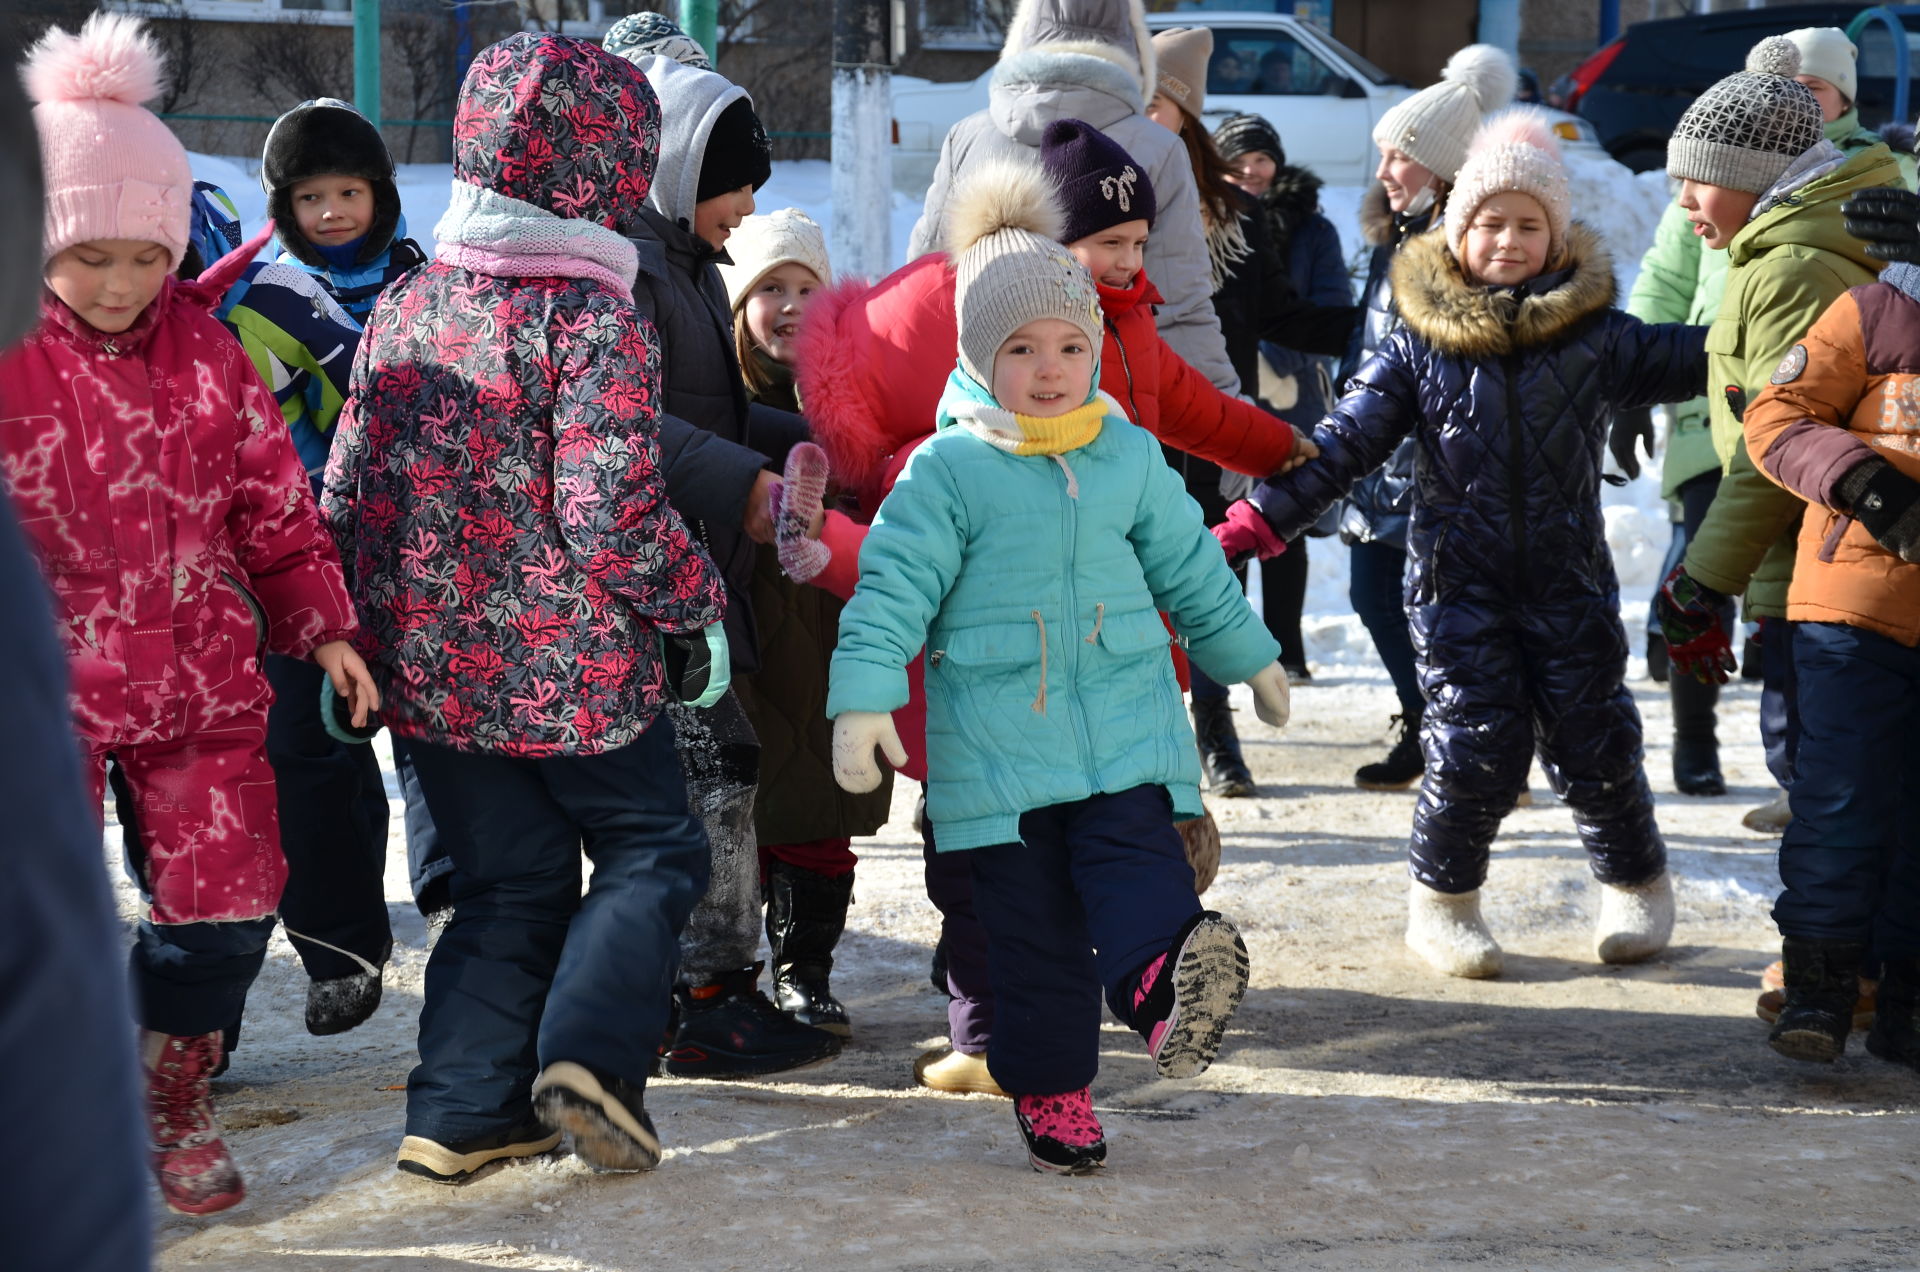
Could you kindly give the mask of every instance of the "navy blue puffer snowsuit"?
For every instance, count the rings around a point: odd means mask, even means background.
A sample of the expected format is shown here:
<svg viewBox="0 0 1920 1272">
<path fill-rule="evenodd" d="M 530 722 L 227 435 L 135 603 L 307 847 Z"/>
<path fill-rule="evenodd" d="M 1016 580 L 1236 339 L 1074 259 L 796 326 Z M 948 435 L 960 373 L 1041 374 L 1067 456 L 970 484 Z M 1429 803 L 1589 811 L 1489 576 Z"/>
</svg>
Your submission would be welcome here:
<svg viewBox="0 0 1920 1272">
<path fill-rule="evenodd" d="M 1437 230 L 1406 243 L 1394 268 L 1394 291 L 1405 323 L 1356 374 L 1348 393 L 1313 433 L 1321 458 L 1257 488 L 1253 499 L 1281 535 L 1292 538 L 1412 433 L 1416 447 L 1407 598 L 1427 708 L 1421 731 L 1427 767 L 1411 841 L 1411 871 L 1420 882 L 1443 893 L 1469 892 L 1484 882 L 1491 839 L 1523 787 L 1535 746 L 1554 789 L 1571 807 L 1597 879 L 1618 886 L 1646 883 L 1666 869 L 1643 768 L 1640 718 L 1623 680 L 1628 651 L 1599 496 L 1606 424 L 1614 408 L 1676 400 L 1699 391 L 1704 379 L 1704 328 L 1647 325 L 1615 309 L 1612 268 L 1595 235 L 1576 224 L 1568 237 L 1569 266 L 1515 290 L 1470 286 Z"/>
</svg>

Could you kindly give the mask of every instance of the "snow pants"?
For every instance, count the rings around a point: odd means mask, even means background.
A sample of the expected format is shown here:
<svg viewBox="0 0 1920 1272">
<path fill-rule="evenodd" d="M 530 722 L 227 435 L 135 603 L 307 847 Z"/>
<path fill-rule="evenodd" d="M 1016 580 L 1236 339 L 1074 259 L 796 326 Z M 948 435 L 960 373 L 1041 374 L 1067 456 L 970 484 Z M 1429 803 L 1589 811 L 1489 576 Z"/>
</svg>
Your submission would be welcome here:
<svg viewBox="0 0 1920 1272">
<path fill-rule="evenodd" d="M 997 1014 L 987 1051 L 989 1071 L 1005 1090 L 1017 1095 L 1067 1093 L 1089 1086 L 1098 1069 L 1101 990 L 1117 1020 L 1132 1024 L 1132 993 L 1147 965 L 1170 947 L 1181 926 L 1201 909 L 1180 835 L 1174 827 L 1170 797 L 1163 786 L 1143 785 L 1124 791 L 1029 811 L 1020 818 L 1020 841 L 964 851 L 974 882 L 974 904 L 988 940 L 989 971 Z"/>
<path fill-rule="evenodd" d="M 1762 691 L 1760 709 L 1761 733 L 1769 772 L 1782 787 L 1791 791 L 1794 785 L 1801 736 L 1800 695 L 1797 684 L 1797 660 L 1795 650 L 1799 624 L 1785 619 L 1767 617 L 1761 628 Z"/>
<path fill-rule="evenodd" d="M 1471 597 L 1413 606 L 1412 627 L 1426 709 L 1421 733 L 1426 773 L 1416 808 L 1410 850 L 1410 872 L 1422 885 L 1455 894 L 1476 890 L 1485 880 L 1493 835 L 1522 792 L 1536 747 L 1552 788 L 1571 808 L 1595 877 L 1606 884 L 1638 885 L 1663 873 L 1667 859 L 1644 772 L 1641 718 L 1623 681 L 1628 647 L 1615 595 L 1525 605 Z"/>
<path fill-rule="evenodd" d="M 763 905 L 754 806 L 759 770 L 759 741 L 736 693 L 729 691 L 717 704 L 703 710 L 678 705 L 668 709 L 678 736 L 679 759 L 685 773 L 687 805 L 704 825 L 710 853 L 709 880 L 681 935 L 681 983 L 696 986 L 714 983 L 728 973 L 748 968 L 756 962 L 763 926 Z"/>
<path fill-rule="evenodd" d="M 932 824 L 923 814 L 921 822 L 927 895 L 942 916 L 940 941 L 944 950 L 950 1045 L 954 1050 L 976 1055 L 986 1052 L 993 1031 L 994 1001 L 988 958 L 988 940 L 975 909 L 972 870 L 969 852 L 939 853 Z"/>
<path fill-rule="evenodd" d="M 1920 652 L 1879 634 L 1840 623 L 1796 623 L 1793 646 L 1799 701 L 1800 741 L 1790 798 L 1794 817 L 1782 839 L 1779 861 L 1783 889 L 1772 913 L 1784 937 L 1867 942 L 1879 958 L 1920 958 L 1920 734 Z"/>
<path fill-rule="evenodd" d="M 437 825 L 447 828 L 453 913 L 428 962 L 420 1021 L 418 1065 L 409 1077 L 406 1132 L 446 1143 L 504 1130 L 529 1115 L 531 1085 L 542 1066 L 565 1060 L 644 1085 L 665 1029 L 681 928 L 706 882 L 707 850 L 699 820 L 689 814 L 671 721 L 663 716 L 633 744 L 599 755 L 527 759 L 464 752 L 412 741 L 413 764 Z M 587 893 L 581 897 L 581 850 L 594 865 Z"/>
<path fill-rule="evenodd" d="M 1369 633 L 1394 686 L 1403 717 L 1411 721 L 1424 710 L 1405 596 L 1407 553 L 1402 547 L 1376 541 L 1350 544 L 1349 601 Z"/>
</svg>

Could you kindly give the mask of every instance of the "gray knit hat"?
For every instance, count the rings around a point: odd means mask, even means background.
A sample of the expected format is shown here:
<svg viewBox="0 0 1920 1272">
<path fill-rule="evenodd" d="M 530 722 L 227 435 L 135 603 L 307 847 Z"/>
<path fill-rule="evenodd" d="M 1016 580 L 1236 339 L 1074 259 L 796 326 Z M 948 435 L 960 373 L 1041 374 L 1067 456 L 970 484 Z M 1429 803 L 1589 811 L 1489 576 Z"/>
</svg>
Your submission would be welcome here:
<svg viewBox="0 0 1920 1272">
<path fill-rule="evenodd" d="M 644 11 L 621 18 L 610 27 L 603 38 L 602 46 L 607 52 L 635 61 L 644 56 L 653 55 L 665 56 L 695 69 L 712 70 L 713 66 L 705 50 L 674 22 L 661 13 Z"/>
<path fill-rule="evenodd" d="M 1053 185 L 1044 171 L 1031 164 L 1008 159 L 984 162 L 971 171 L 951 199 L 949 250 L 953 263 L 960 366 L 982 386 L 991 388 L 994 357 L 1010 335 L 1029 322 L 1048 318 L 1062 319 L 1085 333 L 1097 361 L 1104 333 L 1098 295 L 1088 271 L 1058 241 L 1062 219 Z"/>
<path fill-rule="evenodd" d="M 1756 194 L 1766 193 L 1798 157 L 1824 139 L 1821 107 L 1809 89 L 1794 80 L 1801 67 L 1801 57 L 1792 40 L 1774 35 L 1757 43 L 1748 55 L 1745 70 L 1723 78 L 1698 97 L 1682 116 L 1668 144 L 1668 176 Z"/>
</svg>

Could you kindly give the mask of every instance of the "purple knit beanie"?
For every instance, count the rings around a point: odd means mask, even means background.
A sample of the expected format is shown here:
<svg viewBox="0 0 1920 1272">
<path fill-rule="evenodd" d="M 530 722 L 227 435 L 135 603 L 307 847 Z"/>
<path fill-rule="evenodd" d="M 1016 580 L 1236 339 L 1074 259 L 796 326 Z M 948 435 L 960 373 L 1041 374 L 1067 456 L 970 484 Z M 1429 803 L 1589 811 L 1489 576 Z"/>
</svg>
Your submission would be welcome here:
<svg viewBox="0 0 1920 1272">
<path fill-rule="evenodd" d="M 1151 228 L 1157 212 L 1153 188 L 1145 168 L 1121 146 L 1094 127 L 1079 120 L 1063 118 L 1046 126 L 1040 148 L 1041 163 L 1057 187 L 1065 225 L 1060 241 L 1067 244 L 1131 220 L 1145 220 Z"/>
</svg>

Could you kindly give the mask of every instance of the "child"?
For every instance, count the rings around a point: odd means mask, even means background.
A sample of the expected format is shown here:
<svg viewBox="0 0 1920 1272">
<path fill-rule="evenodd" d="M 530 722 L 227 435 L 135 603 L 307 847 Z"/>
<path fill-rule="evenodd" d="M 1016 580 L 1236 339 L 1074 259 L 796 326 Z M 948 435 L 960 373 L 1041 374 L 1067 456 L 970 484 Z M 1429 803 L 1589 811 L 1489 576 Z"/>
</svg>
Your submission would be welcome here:
<svg viewBox="0 0 1920 1272">
<path fill-rule="evenodd" d="M 135 866 L 150 903 L 132 957 L 155 1173 L 169 1207 L 200 1215 L 236 1205 L 245 1191 L 213 1117 L 208 1081 L 221 1056 L 221 1038 L 261 965 L 285 873 L 264 739 L 270 690 L 259 668 L 263 651 L 313 659 L 362 723 L 379 701 L 365 667 L 345 640 L 355 628 L 339 565 L 270 395 L 211 314 L 222 284 L 182 285 L 171 276 L 187 246 L 191 177 L 186 152 L 162 123 L 138 104 L 159 94 L 164 66 L 137 20 L 95 14 L 76 37 L 55 28 L 32 50 L 26 68 L 46 170 L 45 293 L 37 331 L 0 363 L 0 446 L 16 507 L 47 571 L 73 677 L 72 702 L 98 809 L 106 760 L 117 763 L 139 812 L 141 852 Z"/>
<path fill-rule="evenodd" d="M 1427 708 L 1422 731 L 1427 775 L 1414 816 L 1408 944 L 1441 973 L 1472 978 L 1498 975 L 1503 954 L 1480 917 L 1479 895 L 1495 830 L 1523 790 L 1536 747 L 1555 789 L 1571 807 L 1602 890 L 1596 952 L 1609 964 L 1645 959 L 1665 948 L 1673 920 L 1672 887 L 1642 765 L 1640 720 L 1625 684 L 1626 645 L 1599 499 L 1604 423 L 1615 405 L 1683 398 L 1700 383 L 1701 329 L 1647 326 L 1613 309 L 1614 274 L 1596 235 L 1570 220 L 1568 183 L 1550 130 L 1538 111 L 1518 107 L 1488 124 L 1473 142 L 1446 203 L 1445 226 L 1406 242 L 1393 267 L 1394 295 L 1402 321 L 1316 432 L 1321 460 L 1256 489 L 1254 501 L 1280 536 L 1297 535 L 1410 435 L 1415 445 L 1406 596 Z M 1230 554 L 1253 546 L 1229 533 Z"/>
<path fill-rule="evenodd" d="M 924 645 L 928 650 L 928 815 L 940 830 L 942 852 L 968 852 L 979 916 L 988 934 L 997 1017 L 987 1060 L 994 1079 L 1015 1097 L 1016 1118 L 1035 1170 L 1079 1175 L 1102 1165 L 1106 1149 L 1088 1087 L 1097 1068 L 1099 995 L 1146 1039 L 1161 1076 L 1192 1076 L 1210 1065 L 1247 982 L 1246 952 L 1232 923 L 1200 908 L 1174 819 L 1198 813 L 1198 764 L 1157 609 L 1168 610 L 1196 660 L 1224 681 L 1251 680 L 1263 721 L 1284 724 L 1287 691 L 1274 640 L 1261 628 L 1155 442 L 1096 388 L 1102 326 L 1092 278 L 1009 193 L 1018 182 L 993 181 L 954 207 L 959 356 L 934 436 L 914 451 L 860 549 L 860 581 L 842 618 L 831 683 L 836 777 L 850 791 L 877 784 L 876 745 L 895 766 L 906 761 L 889 713 L 908 701 L 907 666 Z"/>
<path fill-rule="evenodd" d="M 327 475 L 324 509 L 347 553 L 370 656 L 391 693 L 385 724 L 407 743 L 434 822 L 447 828 L 453 913 L 429 961 L 399 1169 L 442 1183 L 462 1182 L 493 1160 L 547 1152 L 567 1130 L 585 1162 L 607 1170 L 651 1169 L 661 1152 L 644 1107 L 644 1086 L 665 1024 L 679 931 L 706 881 L 706 842 L 688 807 L 665 698 L 658 634 L 704 638 L 724 666 L 721 580 L 665 498 L 655 431 L 660 395 L 655 342 L 630 305 L 636 253 L 614 226 L 648 192 L 660 130 L 659 105 L 637 69 L 580 40 L 522 32 L 483 51 L 466 74 L 457 111 L 453 191 L 436 260 L 394 284 L 364 337 Z M 583 900 L 579 856 L 583 846 L 595 869 Z"/>
</svg>

